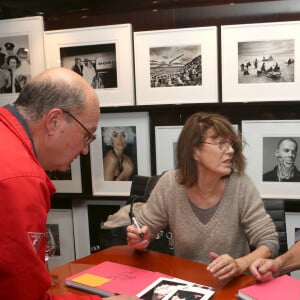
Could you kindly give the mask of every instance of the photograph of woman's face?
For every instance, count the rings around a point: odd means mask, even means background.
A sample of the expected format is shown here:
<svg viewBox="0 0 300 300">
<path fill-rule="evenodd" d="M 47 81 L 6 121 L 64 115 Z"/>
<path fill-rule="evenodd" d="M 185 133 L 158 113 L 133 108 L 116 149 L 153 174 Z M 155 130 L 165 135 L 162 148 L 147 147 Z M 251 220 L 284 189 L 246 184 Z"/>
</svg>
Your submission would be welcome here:
<svg viewBox="0 0 300 300">
<path fill-rule="evenodd" d="M 137 174 L 137 159 L 136 136 L 136 130 L 135 126 L 126 126 L 122 127 L 106 127 L 102 128 L 103 152 L 104 181 L 130 181 L 133 175 Z"/>
</svg>

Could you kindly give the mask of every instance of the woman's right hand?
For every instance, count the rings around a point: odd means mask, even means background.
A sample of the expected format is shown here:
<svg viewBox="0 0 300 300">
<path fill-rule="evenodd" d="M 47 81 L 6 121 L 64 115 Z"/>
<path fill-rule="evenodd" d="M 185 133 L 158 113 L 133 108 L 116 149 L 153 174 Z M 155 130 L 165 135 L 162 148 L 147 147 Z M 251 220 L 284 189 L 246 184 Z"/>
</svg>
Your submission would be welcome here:
<svg viewBox="0 0 300 300">
<path fill-rule="evenodd" d="M 142 232 L 144 236 L 143 237 L 143 238 L 140 237 L 140 233 L 137 228 L 133 225 L 129 225 L 127 228 L 127 241 L 128 245 L 138 250 L 143 250 L 149 245 L 150 241 L 150 232 L 148 227 L 147 226 L 143 226 L 141 229 Z"/>
</svg>

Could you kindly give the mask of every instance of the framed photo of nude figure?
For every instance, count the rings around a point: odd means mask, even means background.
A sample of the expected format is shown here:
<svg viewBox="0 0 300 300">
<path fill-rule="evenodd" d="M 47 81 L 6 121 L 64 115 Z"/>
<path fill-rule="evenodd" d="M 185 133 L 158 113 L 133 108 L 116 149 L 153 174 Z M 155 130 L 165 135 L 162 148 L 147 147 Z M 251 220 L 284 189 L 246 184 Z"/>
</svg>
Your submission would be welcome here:
<svg viewBox="0 0 300 300">
<path fill-rule="evenodd" d="M 96 132 L 97 138 L 91 145 L 90 150 L 92 181 L 93 195 L 100 195 L 128 196 L 130 194 L 131 182 L 134 175 L 150 176 L 151 171 L 150 162 L 149 127 L 149 117 L 147 112 L 133 112 L 131 113 L 103 113 Z"/>
<path fill-rule="evenodd" d="M 101 107 L 127 106 L 135 104 L 134 89 L 133 60 L 132 29 L 131 24 L 121 24 L 117 25 L 90 27 L 63 30 L 45 31 L 45 40 L 46 66 L 49 67 L 61 66 L 72 69 L 88 81 L 90 85 L 94 88 L 101 102 Z"/>
<path fill-rule="evenodd" d="M 15 101 L 23 87 L 35 76 L 45 70 L 43 35 L 44 26 L 42 17 L 38 16 L 36 17 L 30 17 L 14 19 L 0 20 L 0 106 L 6 105 Z"/>
<path fill-rule="evenodd" d="M 300 39 L 299 35 L 300 25 L 299 21 L 286 22 L 262 23 L 236 25 L 229 25 L 221 26 L 222 70 L 222 102 L 245 102 L 268 101 L 280 101 L 299 100 L 300 68 L 299 55 Z"/>
<path fill-rule="evenodd" d="M 264 198 L 277 198 L 294 199 L 299 198 L 300 166 L 299 148 L 300 144 L 300 120 L 260 120 L 258 121 L 242 121 L 242 134 L 245 141 L 244 153 L 247 160 L 247 165 L 246 172 L 252 179 L 256 185 L 263 199 Z"/>
<path fill-rule="evenodd" d="M 137 105 L 179 104 L 192 103 L 205 103 L 218 102 L 217 50 L 217 30 L 215 26 L 209 27 L 200 27 L 166 30 L 134 32 L 136 99 Z"/>
</svg>

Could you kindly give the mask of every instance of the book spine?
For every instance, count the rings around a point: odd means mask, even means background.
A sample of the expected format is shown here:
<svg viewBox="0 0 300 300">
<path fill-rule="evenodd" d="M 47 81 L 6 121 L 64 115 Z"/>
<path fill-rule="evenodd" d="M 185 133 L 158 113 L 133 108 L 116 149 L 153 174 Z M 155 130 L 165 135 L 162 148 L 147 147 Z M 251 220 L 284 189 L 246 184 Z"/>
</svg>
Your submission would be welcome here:
<svg viewBox="0 0 300 300">
<path fill-rule="evenodd" d="M 66 279 L 65 284 L 66 286 L 79 289 L 90 293 L 98 295 L 104 297 L 108 297 L 118 295 L 117 293 L 113 293 L 106 290 L 101 289 L 96 287 L 87 286 L 82 284 L 67 280 Z"/>
</svg>

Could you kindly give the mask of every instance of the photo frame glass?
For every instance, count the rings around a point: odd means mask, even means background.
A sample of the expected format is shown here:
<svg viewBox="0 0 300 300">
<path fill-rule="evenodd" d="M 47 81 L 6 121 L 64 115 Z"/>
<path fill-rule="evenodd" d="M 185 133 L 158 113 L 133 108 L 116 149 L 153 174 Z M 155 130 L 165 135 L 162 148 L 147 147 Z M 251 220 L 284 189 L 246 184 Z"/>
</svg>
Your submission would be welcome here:
<svg viewBox="0 0 300 300">
<path fill-rule="evenodd" d="M 91 144 L 90 151 L 92 180 L 93 192 L 94 195 L 105 195 L 126 196 L 130 195 L 131 181 L 134 175 L 140 175 L 149 176 L 151 172 L 150 167 L 149 115 L 145 112 L 138 112 L 134 113 L 103 113 L 96 132 L 98 138 Z"/>
<path fill-rule="evenodd" d="M 49 257 L 48 264 L 50 269 L 62 264 L 67 263 L 74 260 L 75 258 L 74 238 L 73 231 L 73 226 L 72 209 L 51 209 L 48 214 L 46 227 L 51 230 L 52 234 L 54 238 L 56 250 L 55 248 L 54 256 Z"/>
<path fill-rule="evenodd" d="M 217 57 L 217 34 L 216 27 L 202 27 L 138 32 L 134 32 L 136 99 L 137 105 L 167 104 L 182 103 L 197 103 L 218 102 Z"/>
<path fill-rule="evenodd" d="M 300 142 L 300 121 L 296 120 L 268 120 L 264 121 L 242 121 L 242 132 L 245 143 L 244 151 L 247 161 L 247 166 L 246 171 L 256 185 L 260 193 L 262 198 L 289 198 L 293 199 L 299 197 L 300 167 L 300 159 L 298 151 Z"/>
<path fill-rule="evenodd" d="M 159 175 L 167 170 L 176 169 L 176 147 L 178 138 L 183 127 L 182 124 L 178 126 L 155 126 L 155 135 L 156 157 L 156 174 Z"/>
<path fill-rule="evenodd" d="M 300 27 L 300 22 L 296 21 L 288 22 L 260 23 L 237 25 L 229 25 L 221 26 L 222 62 L 222 102 L 244 102 L 267 101 L 280 101 L 299 100 L 299 91 L 298 93 L 300 67 L 298 49 L 300 45 L 299 31 Z"/>
<path fill-rule="evenodd" d="M 14 102 L 22 89 L 33 77 L 45 70 L 44 48 L 43 39 L 43 30 L 44 26 L 42 17 L 27 17 L 24 18 L 0 20 L 0 104 L 2 106 Z"/>
<path fill-rule="evenodd" d="M 88 81 L 90 85 L 94 88 L 101 102 L 101 107 L 116 106 L 125 106 L 134 105 L 135 101 L 134 86 L 133 61 L 132 28 L 131 24 L 121 24 L 115 25 L 91 27 L 72 29 L 48 31 L 45 32 L 45 42 L 46 64 L 47 68 L 52 67 L 61 66 L 72 69 Z"/>
</svg>

